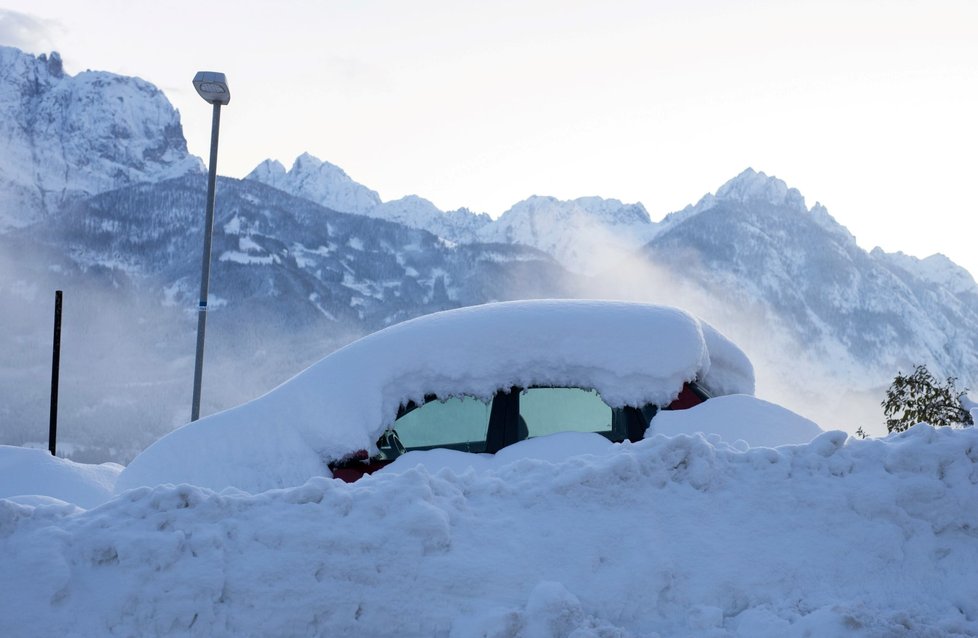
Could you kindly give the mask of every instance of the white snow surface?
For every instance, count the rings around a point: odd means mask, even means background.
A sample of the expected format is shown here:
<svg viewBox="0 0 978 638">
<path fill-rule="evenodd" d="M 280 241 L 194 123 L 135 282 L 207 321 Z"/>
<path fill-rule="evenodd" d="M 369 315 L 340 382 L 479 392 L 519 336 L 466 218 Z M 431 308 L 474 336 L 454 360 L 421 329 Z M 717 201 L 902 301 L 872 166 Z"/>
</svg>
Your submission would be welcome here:
<svg viewBox="0 0 978 638">
<path fill-rule="evenodd" d="M 822 429 L 814 422 L 785 408 L 749 395 L 734 394 L 716 397 L 686 410 L 660 411 L 652 420 L 646 438 L 660 434 L 669 436 L 699 433 L 718 436 L 719 440 L 742 447 L 774 447 L 782 445 L 807 443 L 822 433 Z"/>
<path fill-rule="evenodd" d="M 978 431 L 919 426 L 886 439 L 848 439 L 843 432 L 827 432 L 806 445 L 741 450 L 701 436 L 656 437 L 558 461 L 526 458 L 483 472 L 429 471 L 421 467 L 367 477 L 353 485 L 319 476 L 300 486 L 253 495 L 231 489 L 220 493 L 184 484 L 134 489 L 88 511 L 60 502 L 0 500 L 0 635 L 10 638 L 44 635 L 277 636 L 617 637 L 978 636 Z"/>
<path fill-rule="evenodd" d="M 74 504 L 84 508 L 94 507 L 109 499 L 122 466 L 114 463 L 96 465 L 84 464 L 53 456 L 46 450 L 1 445 L 0 450 L 0 498 L 41 496 Z"/>
<path fill-rule="evenodd" d="M 463 394 L 488 399 L 498 390 L 518 386 L 567 386 L 593 388 L 612 406 L 670 403 L 688 380 L 699 379 L 715 393 L 754 393 L 753 369 L 745 355 L 715 329 L 678 309 L 636 303 L 576 300 L 538 300 L 488 304 L 431 314 L 386 328 L 340 349 L 261 398 L 179 428 L 140 453 L 119 477 L 118 489 L 184 482 L 219 490 L 230 486 L 250 492 L 301 484 L 314 475 L 329 475 L 328 463 L 359 449 L 376 451 L 375 440 L 393 420 L 400 405 L 432 393 L 444 398 Z"/>
</svg>

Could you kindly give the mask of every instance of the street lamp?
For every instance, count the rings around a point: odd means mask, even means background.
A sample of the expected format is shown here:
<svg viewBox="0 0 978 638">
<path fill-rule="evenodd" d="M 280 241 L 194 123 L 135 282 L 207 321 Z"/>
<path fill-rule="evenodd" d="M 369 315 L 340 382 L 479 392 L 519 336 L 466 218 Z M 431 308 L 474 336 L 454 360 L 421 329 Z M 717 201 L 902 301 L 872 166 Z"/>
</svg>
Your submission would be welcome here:
<svg viewBox="0 0 978 638">
<path fill-rule="evenodd" d="M 193 85 L 200 96 L 207 102 L 213 105 L 213 112 L 206 210 L 205 232 L 202 261 L 202 269 L 199 302 L 193 396 L 191 422 L 199 419 L 207 304 L 212 237 L 215 201 L 216 179 L 216 167 L 221 106 L 229 104 L 230 94 L 225 75 L 217 72 L 198 72 L 194 78 Z"/>
</svg>

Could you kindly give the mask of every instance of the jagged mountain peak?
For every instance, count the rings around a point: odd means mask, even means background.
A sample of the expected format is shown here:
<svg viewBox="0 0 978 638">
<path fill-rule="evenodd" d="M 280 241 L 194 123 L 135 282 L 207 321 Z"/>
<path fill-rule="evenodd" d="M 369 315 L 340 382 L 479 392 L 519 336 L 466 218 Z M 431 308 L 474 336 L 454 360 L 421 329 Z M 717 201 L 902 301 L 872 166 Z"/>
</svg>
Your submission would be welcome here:
<svg viewBox="0 0 978 638">
<path fill-rule="evenodd" d="M 59 52 L 53 51 L 48 55 L 43 53 L 37 56 L 37 60 L 42 63 L 46 64 L 48 72 L 52 77 L 59 78 L 63 77 L 63 62 Z"/>
<path fill-rule="evenodd" d="M 834 235 L 841 240 L 852 245 L 856 245 L 856 239 L 846 227 L 841 224 L 829 213 L 827 208 L 819 202 L 817 200 L 809 212 L 814 222 L 821 227 Z"/>
<path fill-rule="evenodd" d="M 468 243 L 473 241 L 479 229 L 493 221 L 486 213 L 476 214 L 464 208 L 453 211 L 443 212 L 430 201 L 417 195 L 412 194 L 401 198 L 380 204 L 365 214 L 370 216 L 397 222 L 411 227 L 423 229 L 435 235 L 456 243 Z"/>
<path fill-rule="evenodd" d="M 550 196 L 533 195 L 513 205 L 498 220 L 503 223 L 508 219 L 529 215 L 546 216 L 555 220 L 568 219 L 584 215 L 607 224 L 651 224 L 651 218 L 643 205 L 639 202 L 627 204 L 617 199 L 594 196 L 587 196 L 569 200 L 563 200 Z"/>
<path fill-rule="evenodd" d="M 276 178 L 280 176 L 285 176 L 287 172 L 283 164 L 277 160 L 269 159 L 263 161 L 250 173 L 246 179 L 253 179 L 265 183 L 270 179 Z"/>
<path fill-rule="evenodd" d="M 321 159 L 307 152 L 304 152 L 295 158 L 291 171 L 305 172 L 335 172 L 343 176 L 349 177 L 344 170 L 338 166 L 327 161 Z"/>
<path fill-rule="evenodd" d="M 38 82 L 45 82 L 62 78 L 64 74 L 60 53 L 54 51 L 37 55 L 26 53 L 14 47 L 0 45 L 0 68 L 4 69 L 4 77 L 16 77 L 31 73 Z"/>
<path fill-rule="evenodd" d="M 804 198 L 797 189 L 788 187 L 784 181 L 773 176 L 769 176 L 762 172 L 758 172 L 749 167 L 738 175 L 721 186 L 716 193 L 716 199 L 720 201 L 736 201 L 744 203 L 755 201 L 760 201 L 776 206 L 786 206 L 801 211 L 807 211 Z"/>
<path fill-rule="evenodd" d="M 688 205 L 682 210 L 667 214 L 660 223 L 663 229 L 674 227 L 696 215 L 725 203 L 739 204 L 741 209 L 752 210 L 758 203 L 780 209 L 785 209 L 800 213 L 809 213 L 818 225 L 847 242 L 855 243 L 855 239 L 846 228 L 837 222 L 819 201 L 809 210 L 806 206 L 804 196 L 796 189 L 790 187 L 782 180 L 749 167 L 719 187 L 715 193 L 708 193 L 699 199 L 695 205 Z"/>
<path fill-rule="evenodd" d="M 0 158 L 0 226 L 23 226 L 43 215 L 56 213 L 66 204 L 76 199 L 139 182 L 155 181 L 203 170 L 201 160 L 189 154 L 178 113 L 160 90 L 142 79 L 89 70 L 74 76 L 64 73 L 60 55 L 56 52 L 35 56 L 11 47 L 0 47 L 0 148 L 5 149 Z"/>
<path fill-rule="evenodd" d="M 475 214 L 465 208 L 445 213 L 427 199 L 414 194 L 384 203 L 376 192 L 352 180 L 342 168 L 306 152 L 298 156 L 288 172 L 280 162 L 271 159 L 263 161 L 246 177 L 337 211 L 353 213 L 400 223 L 410 227 L 421 229 L 453 242 L 464 243 L 475 241 L 475 231 L 492 221 L 487 214 Z"/>
<path fill-rule="evenodd" d="M 955 294 L 969 293 L 978 296 L 978 285 L 970 273 L 966 270 L 941 253 L 937 253 L 922 259 L 899 251 L 892 253 L 885 252 L 882 248 L 876 247 L 870 253 L 874 258 L 933 284 L 941 286 Z"/>
<path fill-rule="evenodd" d="M 441 212 L 431 201 L 415 194 L 409 194 L 397 200 L 394 200 L 406 205 L 413 206 L 428 210 Z"/>
<path fill-rule="evenodd" d="M 304 198 L 331 209 L 343 212 L 366 214 L 382 202 L 378 193 L 355 181 L 340 167 L 320 159 L 308 153 L 303 153 L 296 158 L 291 169 L 287 171 L 280 162 L 273 160 L 264 160 L 245 178 L 261 182 L 295 196 Z"/>
</svg>

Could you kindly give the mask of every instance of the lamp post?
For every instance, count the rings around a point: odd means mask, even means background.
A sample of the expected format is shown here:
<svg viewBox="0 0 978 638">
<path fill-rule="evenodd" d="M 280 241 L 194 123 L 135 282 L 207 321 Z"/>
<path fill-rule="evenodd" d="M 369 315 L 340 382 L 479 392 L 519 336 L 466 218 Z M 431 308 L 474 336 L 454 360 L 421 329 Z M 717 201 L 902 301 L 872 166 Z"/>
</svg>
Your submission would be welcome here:
<svg viewBox="0 0 978 638">
<path fill-rule="evenodd" d="M 229 104 L 230 94 L 225 75 L 221 73 L 211 72 L 198 72 L 194 78 L 193 85 L 200 96 L 207 102 L 213 105 L 213 112 L 206 210 L 205 233 L 203 251 L 198 317 L 194 381 L 191 421 L 199 419 L 207 304 L 212 237 L 215 202 L 216 178 L 216 167 L 221 106 Z"/>
</svg>

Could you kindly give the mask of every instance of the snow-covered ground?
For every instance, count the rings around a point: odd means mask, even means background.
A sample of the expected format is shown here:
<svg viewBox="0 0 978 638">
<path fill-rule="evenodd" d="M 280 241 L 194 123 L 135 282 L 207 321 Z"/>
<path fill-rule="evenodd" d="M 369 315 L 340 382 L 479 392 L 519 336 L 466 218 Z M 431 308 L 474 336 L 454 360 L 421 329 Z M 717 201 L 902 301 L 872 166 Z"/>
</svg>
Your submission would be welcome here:
<svg viewBox="0 0 978 638">
<path fill-rule="evenodd" d="M 230 489 L 220 493 L 185 485 L 134 489 L 89 510 L 60 502 L 0 500 L 0 636 L 176 635 L 537 636 L 974 636 L 978 625 L 978 430 L 936 429 L 923 425 L 885 440 L 847 440 L 843 432 L 827 432 L 806 445 L 741 450 L 701 435 L 654 436 L 637 444 L 607 445 L 597 452 L 560 461 L 524 458 L 482 470 L 430 472 L 422 466 L 378 474 L 353 484 L 318 477 L 301 486 L 251 495 Z M 0 448 L 1 459 L 15 449 Z"/>
</svg>

